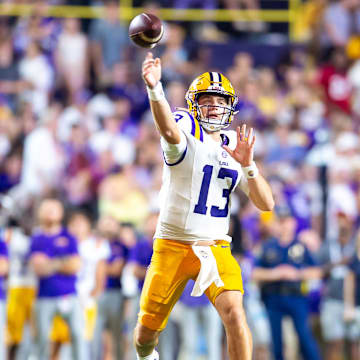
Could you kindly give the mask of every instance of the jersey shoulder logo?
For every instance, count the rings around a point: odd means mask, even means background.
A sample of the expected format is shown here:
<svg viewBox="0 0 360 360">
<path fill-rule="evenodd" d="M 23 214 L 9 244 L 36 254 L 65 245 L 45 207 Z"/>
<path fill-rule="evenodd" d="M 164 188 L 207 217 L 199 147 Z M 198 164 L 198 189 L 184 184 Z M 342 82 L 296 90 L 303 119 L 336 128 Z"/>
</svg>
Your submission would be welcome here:
<svg viewBox="0 0 360 360">
<path fill-rule="evenodd" d="M 193 136 L 198 140 L 202 142 L 203 142 L 204 138 L 203 130 L 199 123 L 197 119 L 196 119 L 187 111 L 183 109 L 180 110 L 175 112 L 174 115 L 175 120 L 178 124 L 179 121 L 185 121 L 190 122 L 189 130 L 192 136 Z"/>
</svg>

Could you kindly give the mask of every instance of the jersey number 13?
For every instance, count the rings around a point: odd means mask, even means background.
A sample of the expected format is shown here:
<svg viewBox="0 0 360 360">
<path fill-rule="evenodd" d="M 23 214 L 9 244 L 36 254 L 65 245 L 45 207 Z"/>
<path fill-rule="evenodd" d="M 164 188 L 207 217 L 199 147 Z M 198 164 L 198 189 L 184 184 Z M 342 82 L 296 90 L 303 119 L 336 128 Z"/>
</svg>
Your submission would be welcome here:
<svg viewBox="0 0 360 360">
<path fill-rule="evenodd" d="M 229 198 L 232 191 L 236 183 L 238 175 L 238 171 L 226 168 L 220 168 L 217 178 L 221 179 L 230 178 L 232 181 L 230 187 L 223 189 L 222 197 L 226 198 L 226 203 L 225 207 L 221 209 L 217 206 L 211 206 L 210 213 L 211 217 L 227 217 L 229 209 Z M 203 168 L 203 177 L 199 196 L 198 201 L 194 209 L 194 213 L 206 215 L 208 208 L 206 205 L 207 201 L 210 183 L 213 172 L 213 166 L 209 165 L 205 165 Z"/>
</svg>

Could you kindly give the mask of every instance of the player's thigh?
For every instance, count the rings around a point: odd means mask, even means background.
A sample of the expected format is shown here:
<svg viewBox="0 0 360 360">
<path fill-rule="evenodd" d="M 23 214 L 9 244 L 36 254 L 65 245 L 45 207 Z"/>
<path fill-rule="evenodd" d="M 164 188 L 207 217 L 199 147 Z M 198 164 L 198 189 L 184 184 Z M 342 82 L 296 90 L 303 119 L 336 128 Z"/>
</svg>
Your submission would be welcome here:
<svg viewBox="0 0 360 360">
<path fill-rule="evenodd" d="M 217 287 L 213 282 L 210 286 L 206 291 L 206 294 L 211 302 L 215 305 L 215 301 L 219 294 L 226 290 L 238 291 L 243 295 L 243 285 L 240 266 L 236 260 L 231 253 L 230 244 L 224 241 L 215 246 L 212 246 L 211 249 L 215 258 L 220 277 L 224 284 L 222 287 Z"/>
<path fill-rule="evenodd" d="M 26 322 L 30 322 L 35 295 L 35 289 L 31 288 L 10 288 L 8 296 L 7 307 L 7 330 L 9 338 L 9 342 L 12 344 L 19 344 L 22 340 L 23 329 Z"/>
<path fill-rule="evenodd" d="M 66 343 L 70 342 L 70 331 L 68 325 L 64 319 L 59 315 L 56 315 L 53 319 L 51 332 L 50 333 L 50 339 L 52 342 L 61 343 Z"/>
<path fill-rule="evenodd" d="M 352 323 L 347 324 L 345 336 L 345 338 L 352 342 L 356 342 L 358 343 L 360 339 L 360 307 L 356 307 L 354 321 L 350 322 Z"/>
<path fill-rule="evenodd" d="M 152 260 L 147 272 L 140 300 L 140 310 L 138 319 L 141 324 L 150 329 L 160 331 L 165 328 L 169 315 L 173 307 L 181 295 L 188 279 L 192 276 L 191 271 L 191 263 L 186 261 L 189 257 L 189 251 L 188 247 L 172 242 L 157 239 L 154 244 L 154 250 Z"/>
</svg>

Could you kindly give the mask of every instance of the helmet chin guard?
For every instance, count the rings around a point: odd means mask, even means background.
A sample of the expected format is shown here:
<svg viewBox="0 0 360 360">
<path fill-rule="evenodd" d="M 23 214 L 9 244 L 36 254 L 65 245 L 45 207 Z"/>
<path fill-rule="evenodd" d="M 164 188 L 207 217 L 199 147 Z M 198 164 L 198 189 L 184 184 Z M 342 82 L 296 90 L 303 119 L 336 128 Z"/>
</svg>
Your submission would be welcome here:
<svg viewBox="0 0 360 360">
<path fill-rule="evenodd" d="M 188 104 L 189 110 L 192 114 L 199 122 L 204 129 L 209 132 L 216 132 L 229 126 L 233 120 L 237 98 L 233 87 L 228 79 L 222 74 L 215 72 L 208 72 L 199 76 L 193 81 L 188 90 L 185 97 Z M 228 99 L 228 105 L 199 105 L 198 100 L 201 94 L 207 94 L 224 97 Z M 221 108 L 217 113 L 219 117 L 211 117 L 208 115 L 209 111 L 207 111 L 205 117 L 202 111 L 204 107 L 212 108 L 216 107 Z"/>
</svg>

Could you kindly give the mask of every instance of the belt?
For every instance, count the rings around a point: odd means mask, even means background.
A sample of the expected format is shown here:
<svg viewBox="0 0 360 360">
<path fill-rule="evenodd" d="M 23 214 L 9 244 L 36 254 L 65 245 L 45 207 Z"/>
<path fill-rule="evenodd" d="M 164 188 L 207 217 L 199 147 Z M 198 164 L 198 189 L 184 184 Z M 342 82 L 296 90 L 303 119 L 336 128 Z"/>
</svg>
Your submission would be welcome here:
<svg viewBox="0 0 360 360">
<path fill-rule="evenodd" d="M 187 241 L 173 240 L 177 243 L 178 243 L 191 246 L 212 246 L 217 244 L 217 243 L 222 240 L 205 240 L 191 241 Z"/>
</svg>

